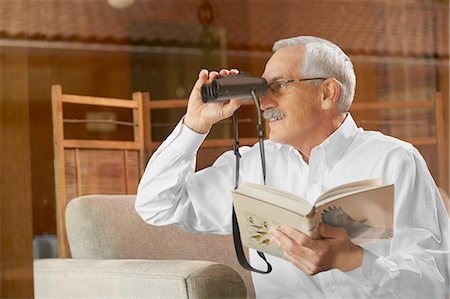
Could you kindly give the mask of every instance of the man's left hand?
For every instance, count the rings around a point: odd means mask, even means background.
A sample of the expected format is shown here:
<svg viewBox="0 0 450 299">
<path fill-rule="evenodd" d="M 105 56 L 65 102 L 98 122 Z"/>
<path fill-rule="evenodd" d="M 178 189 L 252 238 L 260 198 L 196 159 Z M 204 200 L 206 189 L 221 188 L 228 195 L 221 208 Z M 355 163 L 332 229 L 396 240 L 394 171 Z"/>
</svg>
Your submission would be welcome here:
<svg viewBox="0 0 450 299">
<path fill-rule="evenodd" d="M 345 272 L 350 271 L 357 268 L 361 265 L 363 257 L 363 252 L 362 248 L 351 242 L 345 229 L 331 226 L 321 222 L 319 229 L 320 235 L 324 238 L 320 239 L 313 239 L 301 232 L 287 225 L 282 225 L 279 230 L 272 229 L 270 232 L 272 242 L 284 251 L 285 258 L 297 267 L 309 275 L 313 275 L 320 272 L 335 268 Z"/>
</svg>

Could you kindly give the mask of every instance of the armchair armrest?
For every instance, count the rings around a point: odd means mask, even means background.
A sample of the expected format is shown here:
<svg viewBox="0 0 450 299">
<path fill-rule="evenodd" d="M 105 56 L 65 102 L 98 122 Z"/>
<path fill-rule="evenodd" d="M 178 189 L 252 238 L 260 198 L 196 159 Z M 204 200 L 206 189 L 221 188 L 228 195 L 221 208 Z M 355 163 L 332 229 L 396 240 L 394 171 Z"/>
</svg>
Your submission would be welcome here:
<svg viewBox="0 0 450 299">
<path fill-rule="evenodd" d="M 43 259 L 34 261 L 34 278 L 35 298 L 149 298 L 246 298 L 247 294 L 244 282 L 237 272 L 225 265 L 213 262 L 190 260 L 153 260 L 121 259 L 117 260 L 99 259 L 90 260 L 86 259 Z"/>
</svg>

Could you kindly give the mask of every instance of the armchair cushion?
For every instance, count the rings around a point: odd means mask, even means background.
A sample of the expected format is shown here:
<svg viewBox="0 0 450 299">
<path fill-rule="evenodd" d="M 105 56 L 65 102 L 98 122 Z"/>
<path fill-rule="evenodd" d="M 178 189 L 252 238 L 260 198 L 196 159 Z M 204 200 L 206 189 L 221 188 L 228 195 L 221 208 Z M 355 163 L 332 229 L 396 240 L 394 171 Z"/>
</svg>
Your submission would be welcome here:
<svg viewBox="0 0 450 299">
<path fill-rule="evenodd" d="M 118 260 L 55 259 L 35 260 L 34 266 L 35 280 L 35 298 L 183 298 L 246 298 L 246 289 L 241 278 L 235 271 L 228 267 L 214 262 L 175 260 L 171 261 L 163 260 L 132 260 L 128 259 Z"/>
</svg>

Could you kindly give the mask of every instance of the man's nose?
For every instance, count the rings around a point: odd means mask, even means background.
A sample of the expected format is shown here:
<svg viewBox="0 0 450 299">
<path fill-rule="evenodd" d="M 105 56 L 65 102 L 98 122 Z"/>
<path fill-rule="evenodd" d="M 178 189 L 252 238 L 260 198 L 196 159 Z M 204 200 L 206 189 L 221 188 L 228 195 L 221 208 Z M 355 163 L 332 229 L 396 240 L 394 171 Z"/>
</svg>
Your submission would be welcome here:
<svg viewBox="0 0 450 299">
<path fill-rule="evenodd" d="M 260 96 L 260 109 L 264 111 L 268 109 L 273 108 L 277 105 L 276 102 L 276 101 L 273 96 L 271 91 L 269 89 L 264 95 Z"/>
</svg>

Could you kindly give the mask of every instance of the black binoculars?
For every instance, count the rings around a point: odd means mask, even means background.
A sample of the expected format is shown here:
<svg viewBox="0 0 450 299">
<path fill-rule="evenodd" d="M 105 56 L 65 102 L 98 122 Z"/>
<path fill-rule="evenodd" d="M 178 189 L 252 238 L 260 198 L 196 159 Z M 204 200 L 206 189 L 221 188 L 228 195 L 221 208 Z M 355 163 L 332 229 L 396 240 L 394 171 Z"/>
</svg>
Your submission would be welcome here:
<svg viewBox="0 0 450 299">
<path fill-rule="evenodd" d="M 257 97 L 265 94 L 268 89 L 268 85 L 266 79 L 254 77 L 241 73 L 240 74 L 221 77 L 214 80 L 209 84 L 202 84 L 201 91 L 202 101 L 205 103 L 225 101 L 232 99 L 251 99 L 252 97 L 251 92 L 253 91 Z"/>
</svg>

